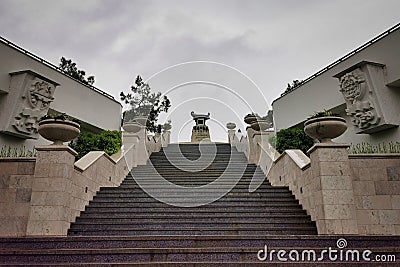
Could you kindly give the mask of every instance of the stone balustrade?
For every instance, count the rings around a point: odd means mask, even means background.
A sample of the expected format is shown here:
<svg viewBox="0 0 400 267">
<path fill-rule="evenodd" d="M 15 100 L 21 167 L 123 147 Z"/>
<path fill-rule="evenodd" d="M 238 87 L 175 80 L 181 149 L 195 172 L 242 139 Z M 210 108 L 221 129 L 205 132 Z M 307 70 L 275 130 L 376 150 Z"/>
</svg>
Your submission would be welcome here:
<svg viewBox="0 0 400 267">
<path fill-rule="evenodd" d="M 348 144 L 317 144 L 308 151 L 310 158 L 299 150 L 287 150 L 280 155 L 268 142 L 268 135 L 247 130 L 247 136 L 237 136 L 234 130 L 228 130 L 229 143 L 240 151 L 245 153 L 250 163 L 256 163 L 263 171 L 273 186 L 288 186 L 300 203 L 317 225 L 318 233 L 322 235 L 328 234 L 383 235 L 400 235 L 400 154 L 382 154 L 348 155 Z"/>
<path fill-rule="evenodd" d="M 148 136 L 142 132 L 138 134 L 123 132 L 123 146 L 117 154 L 110 156 L 101 151 L 91 151 L 75 163 L 76 152 L 67 146 L 60 146 L 52 145 L 36 147 L 37 153 L 37 158 L 0 158 L 0 236 L 14 237 L 19 236 L 65 236 L 70 225 L 94 196 L 100 187 L 109 186 L 113 187 L 119 186 L 133 166 L 145 164 L 150 154 L 168 145 L 171 132 L 167 131 L 161 135 L 155 136 Z"/>
</svg>

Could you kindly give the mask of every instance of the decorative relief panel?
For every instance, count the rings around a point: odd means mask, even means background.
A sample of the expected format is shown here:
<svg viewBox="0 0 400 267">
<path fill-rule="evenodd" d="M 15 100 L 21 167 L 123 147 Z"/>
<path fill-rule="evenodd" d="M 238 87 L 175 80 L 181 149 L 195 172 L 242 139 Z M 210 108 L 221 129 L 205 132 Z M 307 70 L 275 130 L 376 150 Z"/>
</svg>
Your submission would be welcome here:
<svg viewBox="0 0 400 267">
<path fill-rule="evenodd" d="M 383 64 L 365 61 L 363 61 L 334 76 L 339 79 L 340 90 L 346 103 L 346 114 L 350 117 L 351 121 L 355 128 L 356 133 L 364 133 L 371 134 L 391 128 L 398 126 L 393 120 L 391 114 L 387 112 L 390 108 L 386 106 L 388 102 L 388 89 L 385 84 L 385 67 Z"/>
<path fill-rule="evenodd" d="M 375 109 L 374 104 L 370 101 L 369 96 L 371 92 L 366 81 L 365 76 L 361 70 L 358 68 L 346 74 L 340 78 L 340 90 L 343 95 L 347 105 L 346 112 L 351 118 L 353 125 L 361 129 L 366 129 L 374 125 L 376 125 L 380 122 L 380 118 L 377 113 Z"/>
<path fill-rule="evenodd" d="M 36 77 L 32 80 L 30 85 L 26 91 L 26 95 L 21 96 L 22 100 L 27 99 L 24 106 L 17 116 L 15 118 L 13 125 L 17 131 L 27 135 L 38 134 L 38 121 L 41 117 L 47 113 L 50 103 L 54 100 L 53 96 L 55 89 L 55 85 Z"/>
<path fill-rule="evenodd" d="M 58 84 L 32 71 L 20 71 L 22 72 L 11 73 L 10 90 L 6 104 L 8 107 L 4 108 L 4 115 L 9 116 L 3 131 L 9 134 L 24 138 L 38 138 L 38 120 L 47 113 L 51 103 L 54 99 L 53 95 Z"/>
</svg>

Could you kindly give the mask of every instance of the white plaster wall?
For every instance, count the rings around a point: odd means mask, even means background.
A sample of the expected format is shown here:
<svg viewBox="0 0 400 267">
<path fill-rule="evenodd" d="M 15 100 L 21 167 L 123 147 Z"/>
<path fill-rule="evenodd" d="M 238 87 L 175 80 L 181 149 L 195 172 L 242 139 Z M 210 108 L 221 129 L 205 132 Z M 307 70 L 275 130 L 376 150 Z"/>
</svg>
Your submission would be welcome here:
<svg viewBox="0 0 400 267">
<path fill-rule="evenodd" d="M 399 51 L 400 43 L 400 28 L 385 37 L 361 51 L 357 53 L 288 94 L 275 100 L 272 105 L 274 112 L 274 121 L 277 132 L 281 129 L 288 128 L 301 124 L 310 115 L 317 111 L 325 109 L 336 109 L 344 113 L 345 102 L 340 91 L 338 79 L 333 76 L 362 61 L 367 61 L 381 63 L 386 65 L 386 83 L 392 87 L 379 88 L 382 100 L 380 104 L 385 114 L 385 119 L 400 124 L 400 87 L 393 87 L 400 85 L 400 55 Z M 349 128 L 345 134 L 335 141 L 352 143 L 367 142 L 374 144 L 379 142 L 396 140 L 400 140 L 400 132 L 398 128 L 383 131 L 373 134 L 355 134 L 355 130 L 350 122 L 348 121 Z"/>
<path fill-rule="evenodd" d="M 0 106 L 7 101 L 7 94 L 1 94 L 1 91 L 7 91 L 10 80 L 10 72 L 25 70 L 31 70 L 60 84 L 56 89 L 54 96 L 55 100 L 51 104 L 50 108 L 57 111 L 65 113 L 101 129 L 120 130 L 120 118 L 122 110 L 122 106 L 119 102 L 96 91 L 80 83 L 57 71 L 48 66 L 5 44 L 0 41 L 0 57 L 1 61 L 0 68 Z M 0 144 L 12 143 L 15 138 L 5 137 L 0 132 Z M 20 139 L 20 142 L 24 142 L 24 139 Z"/>
</svg>

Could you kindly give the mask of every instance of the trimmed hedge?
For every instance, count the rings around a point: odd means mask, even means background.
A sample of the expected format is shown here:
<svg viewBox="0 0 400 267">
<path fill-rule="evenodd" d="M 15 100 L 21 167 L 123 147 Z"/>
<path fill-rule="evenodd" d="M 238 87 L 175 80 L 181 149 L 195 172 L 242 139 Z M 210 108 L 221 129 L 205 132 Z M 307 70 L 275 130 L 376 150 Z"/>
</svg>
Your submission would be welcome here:
<svg viewBox="0 0 400 267">
<path fill-rule="evenodd" d="M 298 149 L 302 150 L 306 155 L 307 151 L 314 145 L 314 141 L 312 138 L 305 134 L 305 132 L 301 129 L 296 128 L 292 128 L 290 129 L 283 129 L 278 132 L 277 131 L 276 140 L 276 149 L 279 153 L 283 153 L 286 149 Z"/>
<path fill-rule="evenodd" d="M 88 132 L 81 133 L 77 140 L 70 143 L 69 146 L 78 152 L 77 159 L 81 158 L 89 152 L 92 151 L 103 151 L 109 155 L 117 153 L 122 145 L 122 140 L 120 131 L 113 131 L 107 130 L 99 134 L 95 134 Z"/>
</svg>

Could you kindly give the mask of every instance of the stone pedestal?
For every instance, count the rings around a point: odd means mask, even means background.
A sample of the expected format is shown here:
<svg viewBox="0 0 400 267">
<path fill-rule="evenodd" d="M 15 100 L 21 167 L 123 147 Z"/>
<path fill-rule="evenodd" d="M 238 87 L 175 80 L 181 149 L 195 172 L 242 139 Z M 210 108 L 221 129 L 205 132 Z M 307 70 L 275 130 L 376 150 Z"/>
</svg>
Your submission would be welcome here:
<svg viewBox="0 0 400 267">
<path fill-rule="evenodd" d="M 232 144 L 235 136 L 236 131 L 233 129 L 228 129 L 228 140 L 230 144 Z"/>
<path fill-rule="evenodd" d="M 251 163 L 257 164 L 258 162 L 257 149 L 257 145 L 254 139 L 254 137 L 257 132 L 258 131 L 256 131 L 250 127 L 247 127 L 246 132 L 247 130 L 247 136 L 249 144 L 248 158 L 248 162 Z"/>
<path fill-rule="evenodd" d="M 171 132 L 168 130 L 167 130 L 163 132 L 161 142 L 162 140 L 162 147 L 167 147 L 170 143 L 170 138 Z"/>
<path fill-rule="evenodd" d="M 209 141 L 210 143 L 210 136 L 209 131 L 207 126 L 203 126 L 202 125 L 198 126 L 194 126 L 192 130 L 191 141 L 193 143 L 197 143 Z"/>
<path fill-rule="evenodd" d="M 327 143 L 320 143 L 313 146 L 309 151 L 311 162 L 311 182 L 313 186 L 314 202 L 316 213 L 316 222 L 319 234 L 358 234 L 358 228 L 356 216 L 356 210 L 350 170 L 350 166 L 347 149 L 351 145 L 345 144 Z"/>
<path fill-rule="evenodd" d="M 128 147 L 132 145 L 133 143 L 135 146 L 135 151 L 133 167 L 135 167 L 138 165 L 145 165 L 149 156 L 148 155 L 146 145 L 147 135 L 145 126 L 141 126 L 141 128 L 138 132 L 132 133 L 134 132 L 124 132 L 123 135 L 123 143 Z"/>
<path fill-rule="evenodd" d="M 48 146 L 39 146 L 35 147 L 37 151 L 37 156 L 32 187 L 31 204 L 31 208 L 28 219 L 27 230 L 27 236 L 41 236 L 45 235 L 60 236 L 66 236 L 71 220 L 70 204 L 72 191 L 71 182 L 74 170 L 74 161 L 77 154 L 74 150 L 67 146 L 61 145 L 50 145 Z"/>
</svg>

